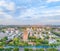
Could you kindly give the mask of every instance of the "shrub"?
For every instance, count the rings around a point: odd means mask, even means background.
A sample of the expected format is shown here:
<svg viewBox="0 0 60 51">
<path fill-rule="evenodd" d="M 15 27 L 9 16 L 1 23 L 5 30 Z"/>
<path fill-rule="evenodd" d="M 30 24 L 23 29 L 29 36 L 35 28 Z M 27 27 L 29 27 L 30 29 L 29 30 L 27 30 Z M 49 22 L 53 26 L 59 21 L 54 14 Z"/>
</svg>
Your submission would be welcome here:
<svg viewBox="0 0 60 51">
<path fill-rule="evenodd" d="M 53 48 L 48 48 L 47 51 L 59 51 L 57 49 Z"/>
<path fill-rule="evenodd" d="M 7 51 L 12 51 L 12 49 L 10 48 L 7 48 L 3 50 Z"/>
<path fill-rule="evenodd" d="M 0 48 L 0 51 L 4 51 L 4 48 Z"/>
<path fill-rule="evenodd" d="M 44 49 L 42 48 L 40 49 L 36 49 L 36 51 L 44 51 Z"/>
<path fill-rule="evenodd" d="M 25 48 L 24 51 L 29 51 L 29 49 L 27 48 Z"/>
<path fill-rule="evenodd" d="M 14 48 L 13 51 L 19 51 L 19 48 Z"/>
</svg>

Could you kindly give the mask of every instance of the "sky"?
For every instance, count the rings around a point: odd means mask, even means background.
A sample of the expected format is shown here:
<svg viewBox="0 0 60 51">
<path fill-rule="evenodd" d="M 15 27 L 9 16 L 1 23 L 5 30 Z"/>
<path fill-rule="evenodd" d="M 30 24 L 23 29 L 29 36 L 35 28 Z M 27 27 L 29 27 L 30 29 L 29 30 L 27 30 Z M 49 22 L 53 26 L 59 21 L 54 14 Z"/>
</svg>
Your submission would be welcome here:
<svg viewBox="0 0 60 51">
<path fill-rule="evenodd" d="M 40 25 L 42 24 L 45 25 L 43 24 L 48 25 L 46 24 L 53 25 L 60 25 L 60 0 L 0 0 L 0 25 Z"/>
</svg>

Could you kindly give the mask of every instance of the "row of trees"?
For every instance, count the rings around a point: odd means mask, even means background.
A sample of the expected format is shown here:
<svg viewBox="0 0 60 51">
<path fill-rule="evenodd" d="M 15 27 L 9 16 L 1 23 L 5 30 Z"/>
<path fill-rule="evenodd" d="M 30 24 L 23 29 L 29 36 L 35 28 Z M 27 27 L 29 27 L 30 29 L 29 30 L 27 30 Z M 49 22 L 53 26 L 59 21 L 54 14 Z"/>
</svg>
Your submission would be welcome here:
<svg viewBox="0 0 60 51">
<path fill-rule="evenodd" d="M 34 51 L 53 51 L 58 51 L 58 50 L 54 48 L 50 48 L 46 49 L 40 48 L 42 49 L 37 49 Z M 33 51 L 35 50 L 33 49 L 31 49 L 25 48 L 24 51 Z"/>
<path fill-rule="evenodd" d="M 33 50 L 38 51 L 57 51 L 59 50 L 54 48 L 42 49 L 44 48 L 39 49 L 35 49 L 29 48 L 25 48 L 24 51 L 35 51 Z M 3 49 L 5 48 L 0 48 L 0 51 L 19 51 L 19 48 L 9 48 Z"/>
<path fill-rule="evenodd" d="M 0 48 L 0 51 L 19 51 L 19 48 Z"/>
<path fill-rule="evenodd" d="M 52 31 L 52 33 L 60 37 L 60 33 Z"/>
<path fill-rule="evenodd" d="M 14 38 L 13 41 L 12 41 L 8 43 L 6 43 L 7 37 L 3 38 L 0 42 L 0 46 L 6 46 L 4 45 L 15 46 L 29 46 L 28 42 L 20 41 L 20 38 Z M 41 46 L 39 45 L 48 46 L 57 46 L 57 44 L 49 44 L 47 40 L 38 39 L 34 37 L 31 37 L 28 39 L 32 41 L 30 42 L 34 42 L 36 46 Z"/>
</svg>

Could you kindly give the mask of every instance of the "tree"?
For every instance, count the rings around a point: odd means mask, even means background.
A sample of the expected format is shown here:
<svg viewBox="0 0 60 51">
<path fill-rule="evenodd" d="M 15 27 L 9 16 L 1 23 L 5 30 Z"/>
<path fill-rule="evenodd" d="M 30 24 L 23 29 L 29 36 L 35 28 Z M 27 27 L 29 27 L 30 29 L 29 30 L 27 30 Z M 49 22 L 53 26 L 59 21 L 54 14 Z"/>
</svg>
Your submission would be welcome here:
<svg viewBox="0 0 60 51">
<path fill-rule="evenodd" d="M 36 51 L 39 51 L 39 49 L 36 49 Z"/>
<path fill-rule="evenodd" d="M 0 51 L 4 51 L 4 50 L 3 46 L 1 49 L 0 47 Z"/>
<path fill-rule="evenodd" d="M 6 31 L 2 30 L 3 33 L 6 33 L 4 32 Z"/>
<path fill-rule="evenodd" d="M 47 51 L 59 51 L 57 49 L 53 48 L 48 48 Z"/>
<path fill-rule="evenodd" d="M 9 45 L 14 45 L 14 43 L 13 42 L 9 42 Z"/>
<path fill-rule="evenodd" d="M 15 38 L 13 39 L 14 45 L 19 45 L 19 39 L 18 38 Z"/>
<path fill-rule="evenodd" d="M 3 38 L 5 41 L 9 39 L 6 37 Z"/>
<path fill-rule="evenodd" d="M 12 51 L 12 49 L 10 48 L 7 48 L 3 50 L 7 51 Z"/>
<path fill-rule="evenodd" d="M 3 44 L 4 43 L 0 42 L 0 46 L 3 46 Z"/>
<path fill-rule="evenodd" d="M 39 51 L 44 51 L 44 49 L 39 49 Z"/>
<path fill-rule="evenodd" d="M 19 51 L 19 48 L 14 48 L 13 51 Z"/>
<path fill-rule="evenodd" d="M 33 51 L 33 49 L 29 49 L 29 51 Z"/>
<path fill-rule="evenodd" d="M 36 49 L 36 51 L 44 51 L 44 49 L 42 48 L 40 49 Z"/>
<path fill-rule="evenodd" d="M 29 51 L 29 49 L 27 48 L 25 48 L 24 51 Z"/>
</svg>

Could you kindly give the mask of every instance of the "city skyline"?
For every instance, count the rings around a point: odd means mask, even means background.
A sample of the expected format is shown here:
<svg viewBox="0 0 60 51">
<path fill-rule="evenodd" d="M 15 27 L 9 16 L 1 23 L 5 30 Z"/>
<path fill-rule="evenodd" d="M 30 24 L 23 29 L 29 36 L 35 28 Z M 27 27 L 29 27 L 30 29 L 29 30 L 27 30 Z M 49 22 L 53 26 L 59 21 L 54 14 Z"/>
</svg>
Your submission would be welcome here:
<svg viewBox="0 0 60 51">
<path fill-rule="evenodd" d="M 4 25 L 38 25 L 36 24 L 41 25 L 42 23 L 42 25 L 46 24 L 45 25 L 47 24 L 50 25 L 60 25 L 59 22 L 60 24 L 60 0 L 0 0 L 0 26 L 1 24 Z"/>
</svg>

